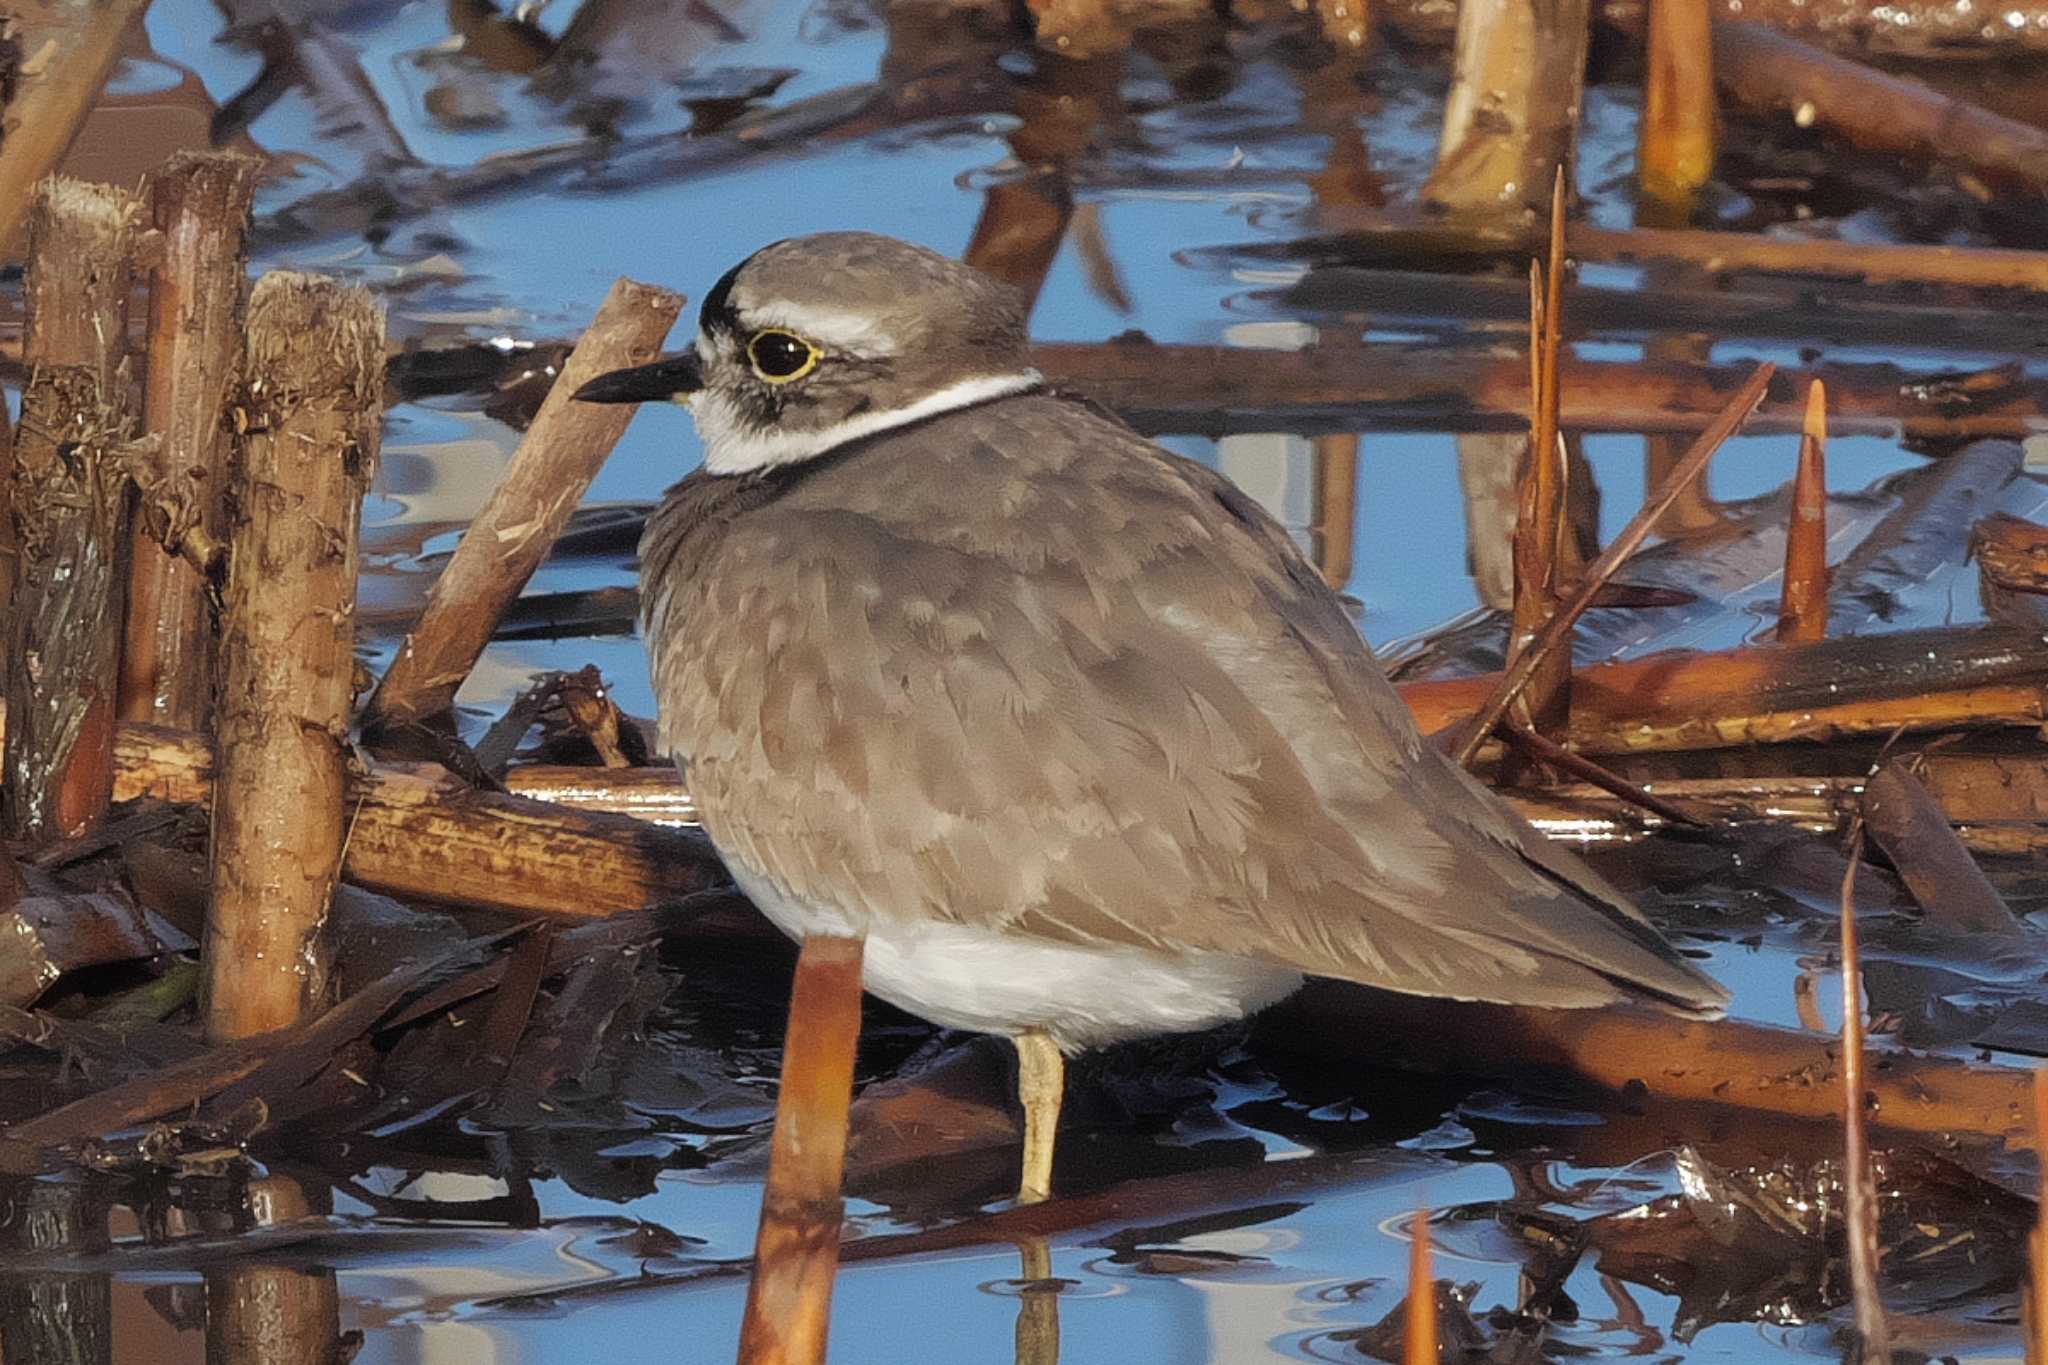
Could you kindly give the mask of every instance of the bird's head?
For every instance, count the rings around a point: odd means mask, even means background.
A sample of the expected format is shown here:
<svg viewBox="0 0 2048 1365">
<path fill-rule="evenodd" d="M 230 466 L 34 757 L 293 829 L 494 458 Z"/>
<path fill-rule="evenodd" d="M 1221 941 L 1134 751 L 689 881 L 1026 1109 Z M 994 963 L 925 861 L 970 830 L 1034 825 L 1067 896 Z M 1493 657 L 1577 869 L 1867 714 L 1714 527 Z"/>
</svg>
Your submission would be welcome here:
<svg viewBox="0 0 2048 1365">
<path fill-rule="evenodd" d="M 690 407 L 705 448 L 705 467 L 714 474 L 742 474 L 810 459 L 858 438 L 949 410 L 1035 387 L 1041 378 L 1029 365 L 1022 299 L 1012 287 L 925 248 L 875 234 L 842 232 L 787 239 L 759 250 L 720 279 L 703 303 L 695 346 L 653 363 L 604 375 L 583 386 L 574 397 L 593 402 L 677 401 Z"/>
</svg>

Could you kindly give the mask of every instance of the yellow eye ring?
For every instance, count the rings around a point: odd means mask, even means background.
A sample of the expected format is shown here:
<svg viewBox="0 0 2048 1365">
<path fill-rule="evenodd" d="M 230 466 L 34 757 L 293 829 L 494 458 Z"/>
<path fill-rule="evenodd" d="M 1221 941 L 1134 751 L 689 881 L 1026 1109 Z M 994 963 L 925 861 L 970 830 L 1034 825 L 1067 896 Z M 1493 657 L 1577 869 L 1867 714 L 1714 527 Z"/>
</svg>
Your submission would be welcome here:
<svg viewBox="0 0 2048 1365">
<path fill-rule="evenodd" d="M 747 355 L 755 376 L 770 384 L 786 384 L 802 378 L 814 369 L 823 356 L 818 347 L 794 333 L 782 329 L 768 328 L 756 332 L 747 343 Z"/>
</svg>

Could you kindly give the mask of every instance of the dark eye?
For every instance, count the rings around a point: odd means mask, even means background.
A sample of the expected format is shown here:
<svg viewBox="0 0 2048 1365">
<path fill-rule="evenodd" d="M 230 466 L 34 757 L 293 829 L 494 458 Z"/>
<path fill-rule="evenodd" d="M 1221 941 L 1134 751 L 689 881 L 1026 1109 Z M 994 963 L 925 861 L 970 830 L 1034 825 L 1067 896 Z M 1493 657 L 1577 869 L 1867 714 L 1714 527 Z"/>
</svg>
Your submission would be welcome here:
<svg viewBox="0 0 2048 1365">
<path fill-rule="evenodd" d="M 806 374 L 819 362 L 820 352 L 811 343 L 790 332 L 768 328 L 756 333 L 748 343 L 748 355 L 754 370 L 759 377 L 772 383 L 787 383 Z"/>
</svg>

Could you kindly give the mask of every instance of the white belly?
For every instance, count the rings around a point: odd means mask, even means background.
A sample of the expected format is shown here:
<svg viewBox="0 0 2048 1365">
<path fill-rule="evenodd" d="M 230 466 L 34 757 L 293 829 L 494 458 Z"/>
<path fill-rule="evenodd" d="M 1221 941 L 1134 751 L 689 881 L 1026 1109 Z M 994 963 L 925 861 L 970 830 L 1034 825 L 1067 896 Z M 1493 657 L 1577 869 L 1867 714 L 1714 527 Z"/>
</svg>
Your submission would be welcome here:
<svg viewBox="0 0 2048 1365">
<path fill-rule="evenodd" d="M 1069 1053 L 1132 1038 L 1205 1029 L 1243 1017 L 1292 993 L 1301 983 L 1301 974 L 1286 968 L 1214 953 L 1171 954 L 1131 947 L 1090 947 L 994 932 L 961 924 L 876 917 L 866 925 L 863 983 L 876 996 L 941 1026 L 1008 1035 L 1039 1028 Z M 773 923 L 798 941 L 809 933 L 852 934 L 859 930 L 843 913 L 796 905 L 742 869 L 728 865 L 736 883 Z"/>
</svg>

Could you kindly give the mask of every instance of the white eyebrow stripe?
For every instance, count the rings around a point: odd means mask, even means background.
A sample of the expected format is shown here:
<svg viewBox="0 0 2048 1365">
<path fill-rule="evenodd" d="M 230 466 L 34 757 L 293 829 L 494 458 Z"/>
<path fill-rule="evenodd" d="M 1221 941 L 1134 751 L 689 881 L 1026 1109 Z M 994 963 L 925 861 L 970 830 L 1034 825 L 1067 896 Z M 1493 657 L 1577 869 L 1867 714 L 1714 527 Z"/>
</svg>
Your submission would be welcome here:
<svg viewBox="0 0 2048 1365">
<path fill-rule="evenodd" d="M 824 347 L 869 356 L 894 355 L 897 349 L 878 329 L 875 318 L 865 315 L 827 309 L 811 309 L 781 301 L 747 310 L 743 321 L 747 326 L 785 329 Z"/>
</svg>

